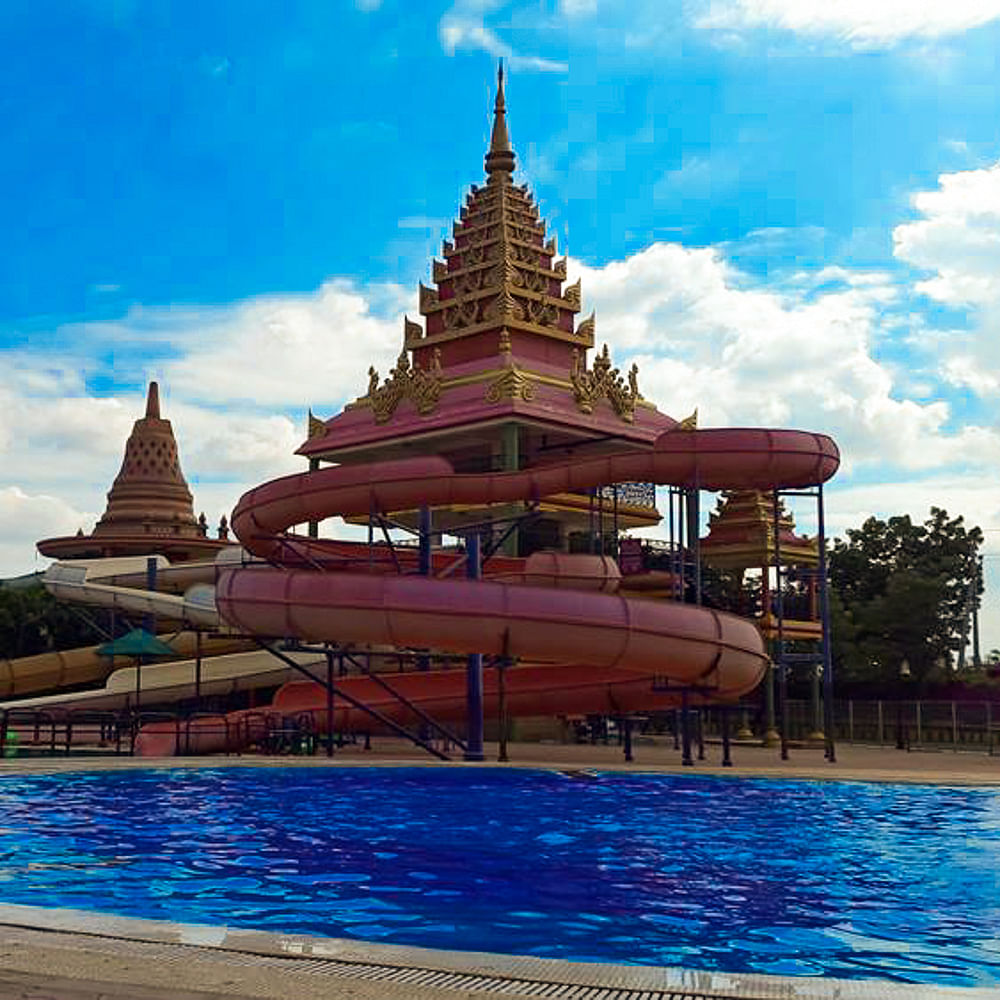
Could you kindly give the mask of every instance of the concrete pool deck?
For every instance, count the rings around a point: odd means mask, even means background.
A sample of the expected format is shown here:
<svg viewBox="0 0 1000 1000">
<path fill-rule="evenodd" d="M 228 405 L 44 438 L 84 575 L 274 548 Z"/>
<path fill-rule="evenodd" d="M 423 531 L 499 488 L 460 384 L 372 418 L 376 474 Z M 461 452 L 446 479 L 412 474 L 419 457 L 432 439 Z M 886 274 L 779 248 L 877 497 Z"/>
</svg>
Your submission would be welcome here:
<svg viewBox="0 0 1000 1000">
<path fill-rule="evenodd" d="M 692 1000 L 715 998 L 822 1000 L 1000 1000 L 1000 987 L 976 989 L 905 985 L 882 982 L 734 974 L 648 967 L 577 963 L 470 952 L 448 951 L 131 919 L 85 912 L 0 905 L 0 998 L 91 1000 L 131 997 L 140 1000 L 231 998 L 319 998 L 447 1000 L 546 996 L 566 1000 Z M 706 746 L 706 760 L 684 769 L 669 740 L 637 743 L 634 763 L 625 765 L 620 747 L 599 745 L 511 744 L 512 766 L 610 769 L 757 777 L 910 782 L 1000 786 L 1000 756 L 946 750 L 905 752 L 884 748 L 838 746 L 838 764 L 827 764 L 820 749 L 792 749 L 790 761 L 782 762 L 776 749 L 734 745 L 734 767 L 722 769 L 718 745 Z M 144 767 L 331 766 L 439 764 L 393 740 L 378 740 L 370 752 L 347 746 L 332 759 L 257 756 L 172 759 L 91 758 L 0 759 L 0 776 Z M 496 746 L 489 746 L 487 766 L 496 758 Z"/>
</svg>

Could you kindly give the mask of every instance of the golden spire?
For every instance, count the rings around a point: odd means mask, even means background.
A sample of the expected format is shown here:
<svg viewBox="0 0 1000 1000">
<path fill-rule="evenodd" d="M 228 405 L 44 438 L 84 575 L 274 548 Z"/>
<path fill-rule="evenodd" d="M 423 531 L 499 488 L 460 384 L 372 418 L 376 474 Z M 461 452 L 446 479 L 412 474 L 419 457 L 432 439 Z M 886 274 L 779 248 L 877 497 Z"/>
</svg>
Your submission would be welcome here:
<svg viewBox="0 0 1000 1000">
<path fill-rule="evenodd" d="M 498 70 L 498 81 L 494 112 L 494 120 L 490 147 L 485 159 L 485 167 L 490 179 L 509 180 L 515 165 L 515 159 L 507 130 L 505 100 L 503 82 L 503 67 L 501 59 Z"/>
</svg>

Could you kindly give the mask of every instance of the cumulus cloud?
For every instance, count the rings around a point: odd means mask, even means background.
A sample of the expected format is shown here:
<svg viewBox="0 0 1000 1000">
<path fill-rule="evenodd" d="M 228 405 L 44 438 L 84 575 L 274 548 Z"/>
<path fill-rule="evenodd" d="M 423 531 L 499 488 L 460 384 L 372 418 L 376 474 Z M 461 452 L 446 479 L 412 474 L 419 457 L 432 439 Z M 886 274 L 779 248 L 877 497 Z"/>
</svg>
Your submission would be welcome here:
<svg viewBox="0 0 1000 1000">
<path fill-rule="evenodd" d="M 962 33 L 1000 18 L 1000 0 L 954 0 L 948 3 L 931 0 L 836 0 L 708 0 L 698 10 L 693 24 L 698 28 L 729 33 L 761 28 L 780 29 L 807 36 L 833 38 L 863 49 L 887 47 L 906 39 L 934 39 Z"/>
<path fill-rule="evenodd" d="M 934 276 L 920 283 L 919 289 L 932 298 L 950 305 L 995 305 L 1000 299 L 1000 163 L 987 168 L 941 175 L 938 190 L 919 192 L 912 197 L 912 204 L 922 218 L 896 227 L 894 231 L 894 248 L 896 256 L 919 268 L 934 272 Z"/>
<path fill-rule="evenodd" d="M 980 396 L 994 396 L 998 385 L 995 373 L 1000 366 L 1000 163 L 989 167 L 941 175 L 936 190 L 918 192 L 911 200 L 919 218 L 896 227 L 893 234 L 895 256 L 923 273 L 915 289 L 941 305 L 968 313 L 969 331 L 941 338 L 936 348 L 942 373 L 951 385 L 968 389 Z"/>
<path fill-rule="evenodd" d="M 79 510 L 63 500 L 52 496 L 30 494 L 15 486 L 0 487 L 0 576 L 14 576 L 35 571 L 44 567 L 47 562 L 36 555 L 33 540 L 75 533 L 80 527 L 86 527 L 94 521 L 96 514 Z"/>
<path fill-rule="evenodd" d="M 755 286 L 714 249 L 660 243 L 624 260 L 596 269 L 577 264 L 589 305 L 597 309 L 599 338 L 609 340 L 620 363 L 638 362 L 643 393 L 675 416 L 684 416 L 698 405 L 703 421 L 710 425 L 771 424 L 821 429 L 832 433 L 842 445 L 847 465 L 888 464 L 916 471 L 969 462 L 986 464 L 1000 460 L 1000 437 L 993 428 L 972 426 L 950 429 L 951 407 L 942 397 L 924 402 L 905 397 L 890 367 L 873 357 L 874 344 L 899 335 L 888 315 L 900 293 L 884 272 L 858 273 L 828 269 L 817 273 L 819 287 L 802 283 L 802 288 Z"/>
</svg>

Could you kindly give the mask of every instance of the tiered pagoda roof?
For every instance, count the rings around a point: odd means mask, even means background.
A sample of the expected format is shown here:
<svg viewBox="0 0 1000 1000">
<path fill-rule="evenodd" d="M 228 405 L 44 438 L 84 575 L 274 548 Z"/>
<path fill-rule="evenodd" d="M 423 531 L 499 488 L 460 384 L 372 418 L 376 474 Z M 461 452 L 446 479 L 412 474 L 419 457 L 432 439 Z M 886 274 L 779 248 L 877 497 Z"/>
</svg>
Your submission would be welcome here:
<svg viewBox="0 0 1000 1000">
<path fill-rule="evenodd" d="M 773 565 L 775 553 L 774 510 L 772 493 L 753 490 L 735 490 L 724 492 L 716 510 L 710 515 L 708 535 L 700 541 L 700 553 L 705 562 L 721 569 L 743 570 Z M 794 520 L 779 498 L 778 519 L 778 538 L 782 565 L 814 566 L 818 564 L 817 540 L 796 534 Z"/>
<path fill-rule="evenodd" d="M 89 536 L 81 531 L 75 536 L 42 540 L 36 544 L 41 554 L 55 558 L 87 558 L 124 555 L 162 554 L 174 561 L 201 557 L 210 558 L 227 542 L 208 538 L 205 518 L 195 519 L 192 495 L 180 467 L 178 447 L 170 421 L 161 417 L 158 384 L 154 381 L 149 384 L 145 415 L 136 421 L 126 444 L 122 466 L 107 496 L 107 509 Z"/>
<path fill-rule="evenodd" d="M 374 444 L 384 457 L 388 443 L 451 432 L 470 425 L 511 421 L 513 417 L 557 433 L 561 428 L 574 437 L 611 438 L 645 444 L 676 424 L 640 396 L 637 366 L 622 374 L 614 365 L 605 345 L 588 368 L 587 353 L 595 344 L 595 316 L 576 321 L 581 309 L 581 282 L 563 287 L 567 277 L 566 257 L 558 258 L 556 239 L 546 237 L 546 226 L 526 185 L 514 185 L 515 155 L 508 137 L 502 67 L 499 74 L 491 141 L 485 160 L 487 183 L 473 186 L 443 247 L 443 259 L 432 264 L 433 288 L 420 284 L 419 305 L 424 325 L 404 317 L 403 345 L 397 363 L 384 380 L 372 367 L 367 392 L 330 421 L 311 421 L 310 436 L 298 453 L 340 461 L 369 458 Z"/>
</svg>

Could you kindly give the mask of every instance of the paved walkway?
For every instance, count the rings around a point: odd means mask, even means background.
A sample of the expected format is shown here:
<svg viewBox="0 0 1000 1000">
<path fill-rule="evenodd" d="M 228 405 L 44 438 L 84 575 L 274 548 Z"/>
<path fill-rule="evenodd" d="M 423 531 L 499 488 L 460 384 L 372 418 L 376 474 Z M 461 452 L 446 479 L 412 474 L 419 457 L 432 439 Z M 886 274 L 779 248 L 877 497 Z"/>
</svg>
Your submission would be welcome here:
<svg viewBox="0 0 1000 1000">
<path fill-rule="evenodd" d="M 374 948 L 357 966 L 302 955 L 262 958 L 255 948 L 186 947 L 162 937 L 68 927 L 43 915 L 40 923 L 5 917 L 0 924 L 0 1000 L 121 1000 L 188 1000 L 222 998 L 320 998 L 439 1000 L 551 995 L 570 1000 L 694 1000 L 709 997 L 771 998 L 794 997 L 804 1000 L 901 1000 L 930 997 L 1000 999 L 1000 990 L 966 990 L 770 977 L 734 977 L 684 972 L 689 979 L 675 984 L 648 979 L 655 970 L 620 972 L 620 967 L 585 965 L 576 980 L 568 973 L 517 973 L 535 960 L 512 958 L 501 962 L 507 973 L 499 978 L 454 972 L 465 961 L 460 953 L 446 953 L 446 968 L 410 974 L 403 958 L 385 964 L 385 953 Z M 620 747 L 596 745 L 517 744 L 510 746 L 511 766 L 616 769 L 780 778 L 806 778 L 1000 785 L 1000 758 L 972 752 L 914 751 L 848 746 L 837 747 L 838 763 L 828 764 L 821 749 L 792 748 L 789 761 L 781 761 L 777 749 L 733 745 L 734 767 L 722 769 L 719 745 L 706 746 L 706 759 L 685 769 L 670 739 L 636 742 L 634 763 L 626 764 Z M 112 759 L 0 759 L 0 776 L 94 768 L 280 766 L 325 767 L 331 763 L 325 758 L 226 757 L 170 760 Z M 388 765 L 417 762 L 443 767 L 395 740 L 379 740 L 370 753 L 351 746 L 335 754 L 333 766 Z M 496 761 L 497 747 L 487 746 L 488 761 Z M 355 942 L 352 949 L 364 956 L 367 945 Z"/>
<path fill-rule="evenodd" d="M 722 768 L 720 745 L 712 743 L 706 745 L 705 760 L 684 768 L 670 738 L 654 737 L 650 743 L 643 737 L 634 746 L 634 762 L 626 764 L 621 747 L 613 745 L 523 743 L 509 746 L 510 766 L 535 767 L 569 767 L 784 778 L 918 782 L 949 784 L 1000 784 L 1000 755 L 990 756 L 984 751 L 921 750 L 901 751 L 886 747 L 843 745 L 836 747 L 837 763 L 827 763 L 821 747 L 792 747 L 787 761 L 781 761 L 778 749 L 734 743 L 732 750 L 733 767 Z M 36 758 L 0 759 L 0 774 L 145 767 L 330 766 L 327 757 L 265 757 L 249 755 L 228 757 L 149 759 L 110 756 L 106 758 Z M 460 752 L 452 752 L 453 762 L 442 764 L 401 740 L 377 739 L 368 753 L 359 747 L 347 746 L 336 751 L 332 763 L 342 765 L 426 764 L 430 766 L 451 766 L 462 761 Z M 497 744 L 486 744 L 487 765 L 497 761 Z"/>
</svg>

